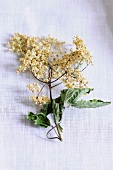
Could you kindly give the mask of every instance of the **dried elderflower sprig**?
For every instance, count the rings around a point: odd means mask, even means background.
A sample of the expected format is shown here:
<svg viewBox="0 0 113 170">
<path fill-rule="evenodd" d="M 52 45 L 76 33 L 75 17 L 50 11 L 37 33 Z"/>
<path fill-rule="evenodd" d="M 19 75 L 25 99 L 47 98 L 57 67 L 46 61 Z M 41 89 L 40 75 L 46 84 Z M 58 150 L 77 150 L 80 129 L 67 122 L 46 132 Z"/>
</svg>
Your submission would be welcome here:
<svg viewBox="0 0 113 170">
<path fill-rule="evenodd" d="M 20 34 L 21 33 L 15 33 L 14 35 L 7 44 L 7 46 L 11 52 L 16 52 L 19 56 L 20 65 L 17 69 L 17 73 L 23 72 L 29 70 L 36 79 L 38 81 L 44 85 L 41 87 L 37 83 L 30 84 L 26 86 L 35 94 L 29 98 L 34 101 L 36 105 L 42 105 L 42 108 L 39 113 L 35 114 L 31 112 L 29 112 L 27 119 L 34 122 L 34 124 L 46 128 L 49 126 L 52 128 L 48 131 L 47 136 L 50 139 L 54 139 L 56 138 L 62 141 L 62 137 L 61 135 L 62 129 L 61 124 L 62 116 L 65 106 L 72 106 L 78 108 L 93 108 L 103 106 L 110 104 L 110 102 L 104 102 L 100 100 L 95 99 L 87 101 L 78 99 L 83 95 L 89 94 L 93 89 L 87 87 L 88 81 L 84 77 L 82 73 L 87 67 L 88 65 L 92 64 L 92 57 L 86 46 L 84 42 L 80 37 L 76 36 L 73 40 L 73 44 L 75 45 L 75 49 L 70 48 L 70 52 L 66 51 L 65 46 L 65 42 L 62 42 L 54 38 L 49 35 L 43 38 L 37 37 L 32 37 Z M 52 94 L 52 89 L 57 86 L 61 84 L 62 82 L 67 88 L 61 91 L 60 97 L 53 99 Z M 49 91 L 49 96 L 40 96 L 40 95 L 44 87 L 48 87 Z M 52 114 L 54 119 L 55 126 L 53 126 L 47 116 L 48 114 Z M 57 137 L 49 137 L 49 133 L 54 129 Z M 60 80 L 60 83 L 55 83 Z"/>
<path fill-rule="evenodd" d="M 74 37 L 76 38 L 72 41 L 76 46 L 76 50 L 70 51 L 72 52 L 68 54 L 65 50 L 64 52 L 63 46 L 65 42 L 61 42 L 49 36 L 46 37 L 42 39 L 38 37 L 30 37 L 16 33 L 13 38 L 10 39 L 10 42 L 7 43 L 8 48 L 9 46 L 10 51 L 16 52 L 22 57 L 18 60 L 22 63 L 21 64 L 17 69 L 17 73 L 22 72 L 26 70 L 30 70 L 35 77 L 44 81 L 47 82 L 49 81 L 48 76 L 48 71 L 50 66 L 53 68 L 52 73 L 52 77 L 53 79 L 57 79 L 58 77 L 62 76 L 61 80 L 65 80 L 67 81 L 62 81 L 66 86 L 67 87 L 75 87 L 73 88 L 80 87 L 86 87 L 86 82 L 83 76 L 79 70 L 78 69 L 83 65 L 84 61 L 87 65 L 92 63 L 92 57 L 88 51 L 83 41 L 78 37 Z M 64 73 L 63 77 L 62 75 Z"/>
</svg>

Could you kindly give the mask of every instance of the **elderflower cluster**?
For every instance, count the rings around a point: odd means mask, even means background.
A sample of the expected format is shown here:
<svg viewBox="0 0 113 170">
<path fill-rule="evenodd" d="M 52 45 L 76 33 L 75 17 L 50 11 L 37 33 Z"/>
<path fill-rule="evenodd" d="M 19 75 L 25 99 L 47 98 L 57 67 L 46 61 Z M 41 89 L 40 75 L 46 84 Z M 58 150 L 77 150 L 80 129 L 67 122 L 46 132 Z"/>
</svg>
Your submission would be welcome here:
<svg viewBox="0 0 113 170">
<path fill-rule="evenodd" d="M 50 100 L 47 96 L 39 96 L 39 97 L 35 95 L 32 96 L 28 98 L 32 99 L 35 103 L 37 105 L 42 105 L 47 103 L 51 101 Z"/>
<path fill-rule="evenodd" d="M 56 78 L 60 77 L 63 74 L 64 75 L 61 80 L 65 85 L 68 88 L 80 88 L 87 87 L 88 82 L 85 79 L 82 73 L 82 65 L 86 64 L 85 68 L 86 67 L 90 64 L 92 64 L 92 57 L 87 49 L 85 44 L 84 43 L 82 39 L 77 36 L 76 36 L 74 40 L 73 41 L 74 45 L 76 46 L 76 50 L 74 50 L 70 49 L 70 53 L 69 54 L 67 53 L 63 55 L 61 59 L 55 60 L 51 64 L 54 69 L 53 72 L 53 77 Z M 85 69 L 84 67 L 83 71 Z M 66 72 L 66 74 L 64 74 L 64 73 Z M 80 69 L 81 67 L 81 70 Z"/>
<path fill-rule="evenodd" d="M 61 42 L 54 38 L 50 37 L 50 35 L 42 39 L 38 37 L 29 37 L 25 35 L 22 35 L 18 33 L 15 33 L 14 37 L 10 39 L 11 40 L 7 43 L 8 49 L 9 47 L 10 51 L 18 53 L 21 57 L 19 60 L 21 63 L 19 67 L 17 69 L 17 73 L 22 72 L 23 72 L 26 70 L 30 70 L 36 78 L 41 79 L 45 80 L 43 81 L 48 81 L 48 69 L 49 63 L 50 63 L 54 60 L 55 56 L 57 59 L 59 55 L 64 54 L 64 52 L 62 48 L 60 47 L 66 42 Z"/>
<path fill-rule="evenodd" d="M 41 89 L 40 86 L 36 83 L 32 83 L 34 84 L 28 84 L 27 87 L 28 87 L 30 91 L 34 92 L 38 91 L 39 93 Z"/>
<path fill-rule="evenodd" d="M 36 106 L 38 103 L 38 105 L 42 105 L 49 102 L 50 101 L 48 97 L 46 96 L 39 96 L 39 94 L 40 94 L 42 89 L 40 87 L 37 83 L 32 83 L 34 84 L 28 84 L 27 87 L 28 87 L 30 91 L 34 93 L 32 97 L 31 95 L 29 98 L 30 99 L 34 102 L 35 102 Z M 37 91 L 38 93 L 36 96 Z"/>
<path fill-rule="evenodd" d="M 31 72 L 35 78 L 43 83 L 49 84 L 48 83 L 53 81 L 53 82 L 58 79 L 68 88 L 82 88 L 87 87 L 88 82 L 87 82 L 82 73 L 83 70 L 90 64 L 92 64 L 92 57 L 87 49 L 86 45 L 85 45 L 83 40 L 80 37 L 76 36 L 73 41 L 74 46 L 75 44 L 75 49 L 70 49 L 70 52 L 66 51 L 65 44 L 65 42 L 61 42 L 57 39 L 53 38 L 49 35 L 48 36 L 43 38 L 37 37 L 32 37 L 24 35 L 17 33 L 14 34 L 14 35 L 7 44 L 7 48 L 8 47 L 10 51 L 15 52 L 22 57 L 19 57 L 20 65 L 17 69 L 17 73 L 26 71 L 27 70 L 31 71 Z M 38 97 L 34 95 L 31 99 L 37 104 L 44 103 L 49 101 L 48 97 L 43 97 L 45 96 Z M 33 92 L 40 92 L 40 88 L 38 84 L 34 83 L 33 85 L 28 85 L 29 90 Z M 50 74 L 50 68 L 51 70 L 51 77 Z"/>
</svg>

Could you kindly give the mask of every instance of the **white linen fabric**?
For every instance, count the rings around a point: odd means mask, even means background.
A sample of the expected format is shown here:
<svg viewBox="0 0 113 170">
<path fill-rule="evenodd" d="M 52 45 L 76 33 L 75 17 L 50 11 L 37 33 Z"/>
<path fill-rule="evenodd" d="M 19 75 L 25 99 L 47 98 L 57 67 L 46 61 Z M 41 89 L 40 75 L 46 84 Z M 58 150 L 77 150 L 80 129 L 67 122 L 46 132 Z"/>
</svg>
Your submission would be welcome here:
<svg viewBox="0 0 113 170">
<path fill-rule="evenodd" d="M 16 32 L 33 36 L 45 36 L 49 34 L 54 37 L 67 42 L 68 45 L 72 44 L 72 39 L 75 35 L 79 35 L 85 42 L 93 56 L 94 66 L 88 68 L 84 73 L 89 82 L 89 86 L 95 89 L 91 94 L 87 95 L 86 99 L 91 99 L 95 98 L 113 102 L 113 0 L 52 0 L 23 0 L 25 1 L 17 0 L 0 0 L 0 170 L 113 170 L 113 104 L 105 107 L 94 109 L 80 109 L 70 108 L 65 110 L 63 117 L 62 125 L 64 129 L 63 136 L 63 142 L 59 142 L 58 140 L 48 140 L 45 135 L 48 129 L 38 128 L 34 126 L 26 120 L 26 116 L 29 110 L 36 113 L 37 109 L 36 107 L 28 98 L 31 94 L 26 87 L 27 84 L 34 82 L 34 80 L 30 73 L 23 73 L 16 75 L 15 70 L 18 65 L 17 56 L 7 51 L 5 44 L 12 35 Z M 56 88 L 54 92 L 55 97 L 59 95 L 60 88 Z M 44 91 L 48 94 L 47 90 Z"/>
</svg>

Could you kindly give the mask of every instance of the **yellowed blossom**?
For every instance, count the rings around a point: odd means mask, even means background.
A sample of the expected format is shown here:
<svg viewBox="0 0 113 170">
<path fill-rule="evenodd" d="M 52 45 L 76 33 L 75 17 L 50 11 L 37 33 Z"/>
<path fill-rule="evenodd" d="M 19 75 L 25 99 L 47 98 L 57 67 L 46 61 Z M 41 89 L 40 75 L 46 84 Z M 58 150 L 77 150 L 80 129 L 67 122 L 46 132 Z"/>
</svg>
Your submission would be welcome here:
<svg viewBox="0 0 113 170">
<path fill-rule="evenodd" d="M 31 72 L 36 79 L 44 83 L 49 83 L 50 79 L 49 75 L 50 73 L 50 68 L 51 70 L 51 82 L 53 82 L 57 79 L 61 80 L 62 83 L 68 88 L 82 88 L 87 87 L 88 82 L 87 81 L 84 77 L 82 73 L 83 70 L 90 64 L 92 64 L 92 57 L 89 52 L 84 42 L 80 37 L 76 36 L 73 40 L 73 44 L 75 45 L 75 49 L 70 48 L 72 49 L 66 51 L 65 46 L 65 42 L 61 42 L 57 39 L 54 38 L 49 35 L 48 36 L 43 38 L 37 37 L 32 37 L 24 35 L 17 33 L 14 34 L 14 35 L 7 44 L 8 47 L 10 51 L 15 52 L 19 55 L 19 58 L 20 64 L 17 69 L 17 73 L 26 71 L 27 70 L 31 71 Z M 45 102 L 49 100 L 48 98 L 43 96 L 39 98 L 38 94 L 32 98 L 35 103 L 38 104 Z M 30 91 L 35 92 L 40 92 L 41 89 L 38 84 L 33 84 L 31 85 L 27 85 Z"/>
<path fill-rule="evenodd" d="M 48 96 L 40 96 L 34 95 L 28 98 L 32 99 L 33 102 L 37 105 L 42 105 L 47 103 L 50 102 L 50 98 L 49 100 Z"/>
<path fill-rule="evenodd" d="M 28 84 L 27 87 L 28 87 L 30 91 L 34 92 L 38 91 L 39 93 L 41 89 L 40 86 L 36 83 L 32 83 L 34 84 Z"/>
</svg>

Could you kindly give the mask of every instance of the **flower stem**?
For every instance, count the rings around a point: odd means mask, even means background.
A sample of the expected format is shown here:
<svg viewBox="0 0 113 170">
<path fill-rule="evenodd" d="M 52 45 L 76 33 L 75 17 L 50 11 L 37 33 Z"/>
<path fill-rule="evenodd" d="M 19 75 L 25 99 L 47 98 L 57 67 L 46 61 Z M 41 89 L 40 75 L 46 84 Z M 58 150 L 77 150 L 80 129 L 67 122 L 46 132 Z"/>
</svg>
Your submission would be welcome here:
<svg viewBox="0 0 113 170">
<path fill-rule="evenodd" d="M 55 121 L 55 123 L 59 137 L 59 140 L 62 141 L 63 140 L 61 134 L 59 127 L 59 126 Z"/>
<path fill-rule="evenodd" d="M 52 84 L 51 80 L 52 74 L 52 70 L 50 66 L 49 77 L 49 82 L 48 83 L 50 96 L 51 106 L 51 111 L 52 109 L 52 102 L 53 104 L 52 100 L 53 102 L 52 95 L 52 89 L 51 82 Z M 56 121 L 55 119 L 55 115 L 54 117 L 54 121 L 58 134 L 58 138 L 61 142 L 62 140 L 62 138 L 59 126 Z"/>
</svg>

